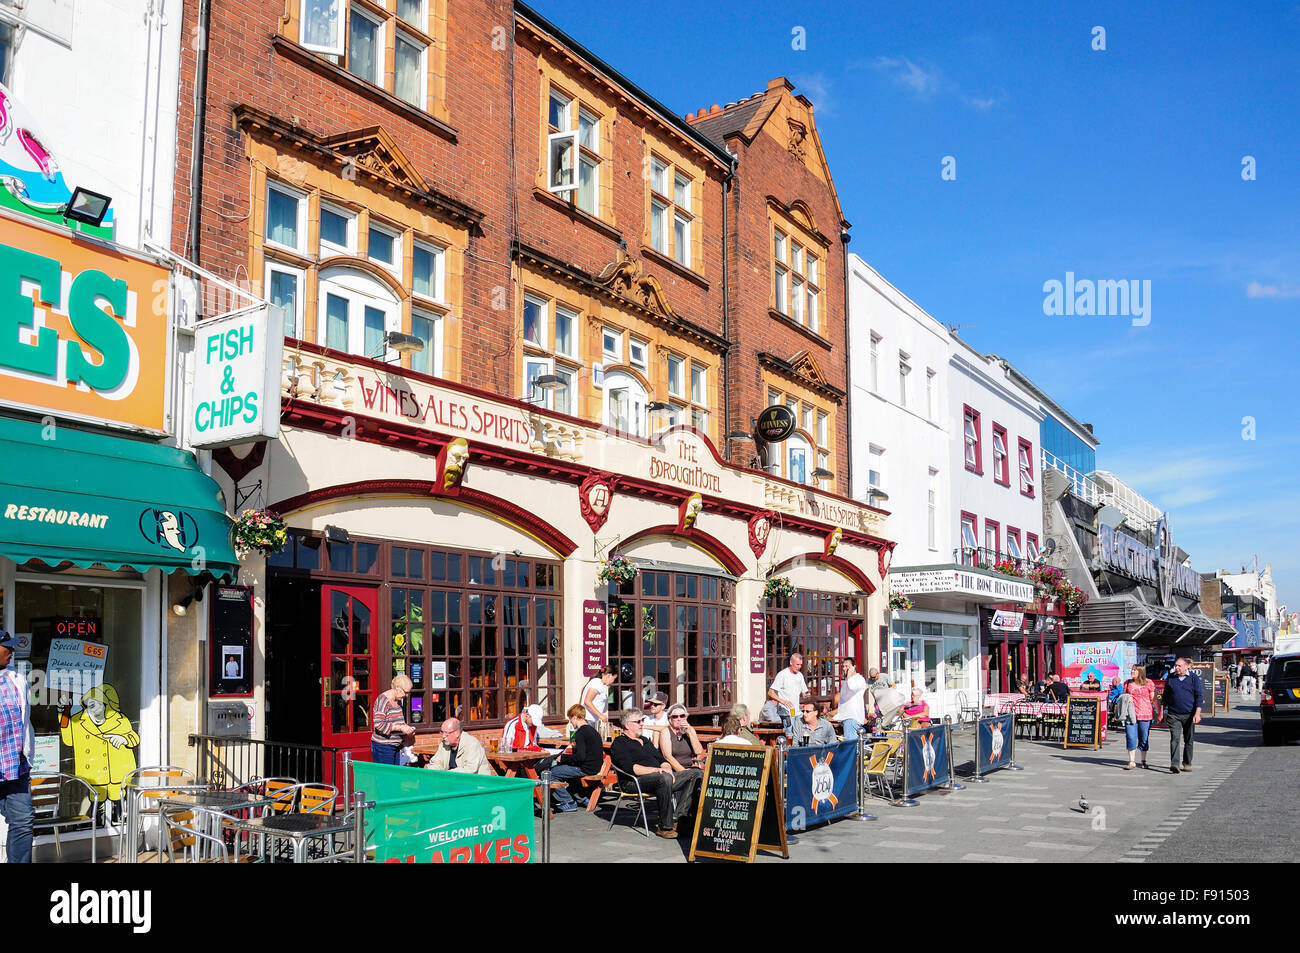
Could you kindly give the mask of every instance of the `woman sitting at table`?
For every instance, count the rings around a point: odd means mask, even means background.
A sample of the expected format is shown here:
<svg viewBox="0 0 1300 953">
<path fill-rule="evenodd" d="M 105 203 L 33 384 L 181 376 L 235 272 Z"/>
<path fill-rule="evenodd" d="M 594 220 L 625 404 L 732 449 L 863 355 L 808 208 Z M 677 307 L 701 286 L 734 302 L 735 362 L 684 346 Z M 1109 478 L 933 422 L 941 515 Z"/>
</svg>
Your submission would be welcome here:
<svg viewBox="0 0 1300 953">
<path fill-rule="evenodd" d="M 749 745 L 762 744 L 756 740 L 752 741 L 741 734 L 745 726 L 739 717 L 732 711 L 727 717 L 722 726 L 722 735 L 716 743 L 723 744 Z"/>
<path fill-rule="evenodd" d="M 660 734 L 660 750 L 669 765 L 675 773 L 701 767 L 705 760 L 705 753 L 694 729 L 687 721 L 688 713 L 686 706 L 674 703 L 668 710 L 669 728 Z"/>
<path fill-rule="evenodd" d="M 571 785 L 585 776 L 597 775 L 603 762 L 603 745 L 599 732 L 587 720 L 584 706 L 575 704 L 567 710 L 569 726 L 574 732 L 572 751 L 560 755 L 557 763 L 551 768 L 552 780 L 566 782 Z M 558 812 L 565 813 L 578 810 L 578 805 L 572 792 L 567 788 L 555 788 L 555 794 Z"/>
<path fill-rule="evenodd" d="M 921 719 L 920 724 L 924 726 L 930 723 L 928 703 L 924 699 L 922 689 L 914 688 L 911 695 L 911 703 L 903 708 L 902 714 L 908 718 Z"/>
</svg>

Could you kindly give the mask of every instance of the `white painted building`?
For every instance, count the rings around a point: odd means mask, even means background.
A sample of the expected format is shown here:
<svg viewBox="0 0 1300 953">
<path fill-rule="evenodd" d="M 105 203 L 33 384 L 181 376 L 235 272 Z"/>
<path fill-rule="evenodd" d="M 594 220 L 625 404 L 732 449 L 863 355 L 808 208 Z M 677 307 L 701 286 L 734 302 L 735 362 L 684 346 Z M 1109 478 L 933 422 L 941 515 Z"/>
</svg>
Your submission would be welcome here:
<svg viewBox="0 0 1300 953">
<path fill-rule="evenodd" d="M 0 0 L 0 81 L 34 123 L 42 147 L 53 157 L 68 189 L 82 187 L 110 196 L 115 242 L 138 249 L 146 237 L 170 246 L 176 152 L 176 125 L 181 39 L 181 0 Z"/>
<path fill-rule="evenodd" d="M 912 598 L 911 610 L 892 613 L 888 656 L 878 660 L 905 688 L 921 687 L 934 715 L 954 715 L 974 705 L 987 684 L 980 641 L 981 607 L 1030 603 L 1032 587 L 978 566 L 997 562 L 999 554 L 1027 560 L 1037 553 L 1043 525 L 1037 487 L 1038 434 L 1042 414 L 1036 401 L 1012 379 L 1004 362 L 978 353 L 891 284 L 856 254 L 850 257 L 849 295 L 853 428 L 853 497 L 888 508 L 897 545 L 892 557 L 891 588 Z M 1035 649 L 1032 669 L 1045 665 L 1040 649 Z"/>
</svg>

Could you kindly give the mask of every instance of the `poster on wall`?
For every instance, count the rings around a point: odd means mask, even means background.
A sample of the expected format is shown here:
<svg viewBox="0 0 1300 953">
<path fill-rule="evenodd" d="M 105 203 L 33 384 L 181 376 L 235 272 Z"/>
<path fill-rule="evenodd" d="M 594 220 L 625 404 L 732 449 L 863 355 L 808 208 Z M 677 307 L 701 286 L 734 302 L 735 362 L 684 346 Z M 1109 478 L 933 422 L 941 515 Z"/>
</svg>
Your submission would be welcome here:
<svg viewBox="0 0 1300 953">
<path fill-rule="evenodd" d="M 209 683 L 209 694 L 213 697 L 250 697 L 252 693 L 252 587 L 215 585 L 211 599 Z"/>
<path fill-rule="evenodd" d="M 55 637 L 51 639 L 46 670 L 46 683 L 49 691 L 58 693 L 60 704 L 69 705 L 71 715 L 81 711 L 83 697 L 94 688 L 103 685 L 108 649 L 107 645 L 80 639 Z M 98 620 L 79 620 L 78 623 L 88 622 L 93 624 L 93 630 L 98 631 Z M 59 623 L 55 624 L 55 632 L 60 630 Z"/>
<path fill-rule="evenodd" d="M 1116 676 L 1123 682 L 1129 677 L 1132 667 L 1137 664 L 1137 647 L 1135 642 L 1095 642 L 1091 643 L 1067 643 L 1061 646 L 1062 658 L 1062 678 L 1072 691 L 1082 690 L 1084 685 L 1096 683 L 1097 687 L 1088 689 L 1098 691 L 1108 687 Z"/>
</svg>

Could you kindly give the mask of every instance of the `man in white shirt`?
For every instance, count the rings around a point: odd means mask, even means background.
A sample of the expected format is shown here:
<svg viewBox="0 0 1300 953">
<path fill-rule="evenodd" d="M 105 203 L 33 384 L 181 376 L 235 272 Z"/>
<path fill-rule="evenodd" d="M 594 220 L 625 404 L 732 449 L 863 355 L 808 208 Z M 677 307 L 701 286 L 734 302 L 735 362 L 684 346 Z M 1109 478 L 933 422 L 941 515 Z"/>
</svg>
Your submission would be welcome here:
<svg viewBox="0 0 1300 953">
<path fill-rule="evenodd" d="M 867 681 L 857 670 L 855 662 L 851 659 L 846 658 L 841 661 L 842 680 L 841 686 L 836 698 L 836 710 L 830 713 L 829 719 L 842 722 L 843 740 L 847 741 L 856 739 L 866 720 L 866 710 L 865 703 L 868 687 Z"/>
<path fill-rule="evenodd" d="M 809 691 L 804 677 L 801 673 L 804 658 L 798 652 L 790 655 L 788 668 L 782 669 L 775 677 L 767 696 L 776 706 L 784 729 L 788 736 L 791 732 L 793 721 L 799 717 L 799 699 Z"/>
</svg>

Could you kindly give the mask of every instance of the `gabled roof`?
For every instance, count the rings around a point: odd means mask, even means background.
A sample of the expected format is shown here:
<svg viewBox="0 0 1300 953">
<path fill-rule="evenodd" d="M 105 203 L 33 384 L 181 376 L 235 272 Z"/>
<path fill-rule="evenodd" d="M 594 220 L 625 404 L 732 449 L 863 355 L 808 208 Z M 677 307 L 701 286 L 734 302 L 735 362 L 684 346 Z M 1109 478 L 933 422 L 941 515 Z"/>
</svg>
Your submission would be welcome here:
<svg viewBox="0 0 1300 953">
<path fill-rule="evenodd" d="M 813 117 L 813 104 L 805 96 L 793 94 L 794 85 L 784 77 L 777 77 L 769 82 L 767 89 L 724 107 L 715 106 L 687 114 L 686 121 L 695 129 L 724 149 L 728 139 L 739 137 L 748 147 L 764 128 L 779 142 L 785 143 L 793 158 L 814 167 L 826 183 L 834 201 L 841 228 L 848 228 Z M 783 105 L 786 122 L 782 123 L 777 113 Z"/>
</svg>

